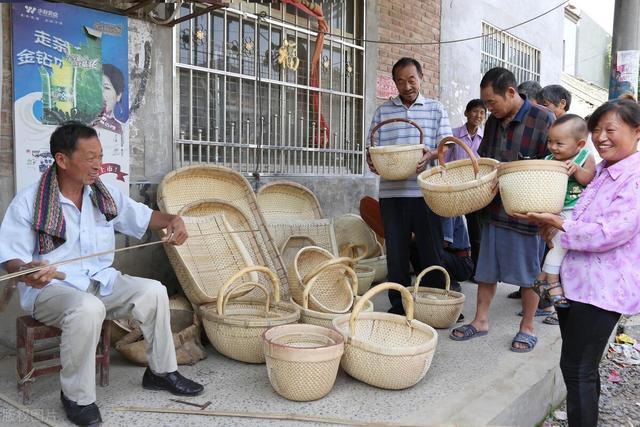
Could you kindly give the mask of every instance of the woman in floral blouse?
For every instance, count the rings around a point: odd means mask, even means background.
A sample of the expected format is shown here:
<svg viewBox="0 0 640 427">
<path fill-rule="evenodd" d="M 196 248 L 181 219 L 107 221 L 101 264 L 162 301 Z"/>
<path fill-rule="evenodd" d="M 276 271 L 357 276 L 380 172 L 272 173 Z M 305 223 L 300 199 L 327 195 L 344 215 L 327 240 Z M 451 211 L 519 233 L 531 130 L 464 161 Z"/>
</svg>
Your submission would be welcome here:
<svg viewBox="0 0 640 427">
<path fill-rule="evenodd" d="M 633 315 L 640 312 L 640 154 L 637 149 L 640 138 L 640 105 L 630 100 L 614 100 L 599 107 L 590 118 L 588 123 L 594 144 L 603 160 L 597 167 L 595 178 L 583 192 L 570 220 L 552 214 L 530 213 L 526 217 L 542 226 L 541 231 L 547 239 L 559 230 L 564 230 L 561 243 L 568 251 L 561 268 L 561 276 L 566 296 L 570 301 L 570 308 L 557 309 L 563 341 L 560 364 L 567 389 L 567 409 L 570 426 L 588 427 L 597 425 L 600 388 L 599 363 L 613 329 L 622 314 Z"/>
</svg>

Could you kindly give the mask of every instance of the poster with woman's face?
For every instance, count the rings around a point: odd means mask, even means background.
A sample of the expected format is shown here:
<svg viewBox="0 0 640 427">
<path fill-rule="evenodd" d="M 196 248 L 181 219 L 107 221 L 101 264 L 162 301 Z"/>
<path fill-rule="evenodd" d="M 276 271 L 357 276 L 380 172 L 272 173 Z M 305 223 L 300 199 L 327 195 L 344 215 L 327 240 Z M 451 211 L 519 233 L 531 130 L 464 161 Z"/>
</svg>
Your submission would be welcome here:
<svg viewBox="0 0 640 427">
<path fill-rule="evenodd" d="M 129 108 L 128 103 L 128 37 L 126 17 L 66 4 L 52 3 L 39 0 L 12 4 L 14 95 L 16 188 L 19 190 L 37 181 L 42 173 L 53 161 L 49 149 L 49 137 L 57 125 L 69 120 L 80 121 L 95 128 L 103 146 L 104 158 L 101 179 L 128 194 L 129 156 L 128 129 Z"/>
</svg>

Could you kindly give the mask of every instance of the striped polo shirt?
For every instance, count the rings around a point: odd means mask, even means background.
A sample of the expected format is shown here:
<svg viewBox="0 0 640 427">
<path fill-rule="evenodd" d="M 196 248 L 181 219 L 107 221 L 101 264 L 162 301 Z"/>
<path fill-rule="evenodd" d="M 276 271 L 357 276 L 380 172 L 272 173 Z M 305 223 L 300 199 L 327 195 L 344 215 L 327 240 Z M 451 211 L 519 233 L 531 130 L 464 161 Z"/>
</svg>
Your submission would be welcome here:
<svg viewBox="0 0 640 427">
<path fill-rule="evenodd" d="M 375 112 L 371 124 L 366 145 L 370 144 L 371 130 L 380 122 L 394 118 L 404 118 L 416 122 L 422 129 L 424 133 L 424 145 L 429 149 L 435 149 L 440 139 L 452 135 L 447 112 L 440 102 L 425 98 L 421 93 L 410 107 L 406 107 L 398 96 L 383 103 Z M 412 125 L 400 122 L 383 125 L 374 136 L 374 146 L 382 146 L 404 144 L 417 144 L 419 140 L 419 131 Z M 423 197 L 417 182 L 416 175 L 405 180 L 391 181 L 380 177 L 379 198 L 418 197 Z"/>
</svg>

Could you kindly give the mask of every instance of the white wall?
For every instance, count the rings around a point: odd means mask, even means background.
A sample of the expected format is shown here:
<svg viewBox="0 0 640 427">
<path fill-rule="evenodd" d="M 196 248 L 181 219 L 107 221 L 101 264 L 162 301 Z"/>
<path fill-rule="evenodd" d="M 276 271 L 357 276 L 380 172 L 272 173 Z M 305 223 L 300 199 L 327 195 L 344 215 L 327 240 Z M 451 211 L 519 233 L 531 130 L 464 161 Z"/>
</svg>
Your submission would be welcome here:
<svg viewBox="0 0 640 427">
<path fill-rule="evenodd" d="M 557 2 L 548 0 L 534 2 L 523 0 L 447 0 L 442 2 L 441 37 L 442 41 L 482 35 L 482 20 L 499 28 L 510 27 L 542 13 L 557 5 Z M 464 107 L 470 99 L 479 97 L 479 84 L 482 77 L 480 69 L 481 65 L 481 38 L 470 41 L 440 45 L 440 71 L 441 100 L 449 111 L 452 126 L 462 125 Z M 547 15 L 509 31 L 513 35 L 532 45 L 541 51 L 541 85 L 558 84 L 560 80 L 563 53 L 562 48 L 564 9 L 560 7 Z"/>
</svg>

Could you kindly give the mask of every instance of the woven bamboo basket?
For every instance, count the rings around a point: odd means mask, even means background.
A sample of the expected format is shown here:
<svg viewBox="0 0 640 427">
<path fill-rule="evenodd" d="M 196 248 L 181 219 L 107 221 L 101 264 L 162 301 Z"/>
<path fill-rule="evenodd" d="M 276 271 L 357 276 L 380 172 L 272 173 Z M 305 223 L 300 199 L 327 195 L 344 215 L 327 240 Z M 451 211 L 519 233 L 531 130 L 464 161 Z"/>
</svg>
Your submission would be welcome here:
<svg viewBox="0 0 640 427">
<path fill-rule="evenodd" d="M 418 177 L 418 182 L 421 188 L 425 201 L 432 211 L 443 217 L 451 217 L 463 215 L 476 211 L 485 207 L 495 198 L 494 181 L 497 175 L 496 168 L 499 163 L 496 159 L 484 158 L 476 159 L 475 155 L 465 143 L 454 137 L 445 137 L 438 145 L 439 166 L 431 168 L 421 173 Z M 444 152 L 445 143 L 452 141 L 464 149 L 471 158 L 445 163 Z"/>
<path fill-rule="evenodd" d="M 293 324 L 278 326 L 267 330 L 263 335 L 263 345 L 268 375 L 271 385 L 278 394 L 290 400 L 297 401 L 310 401 L 320 399 L 329 393 L 334 385 L 344 348 L 344 338 L 334 330 L 314 325 Z"/>
<path fill-rule="evenodd" d="M 267 228 L 266 223 L 258 207 L 257 200 L 250 183 L 239 173 L 226 167 L 210 165 L 195 165 L 181 168 L 166 174 L 159 186 L 157 193 L 158 205 L 161 211 L 177 215 L 181 209 L 190 204 L 207 199 L 216 199 L 230 204 L 242 213 L 249 222 L 251 230 L 255 230 L 255 242 L 260 248 L 260 253 L 265 255 L 263 262 L 255 265 L 264 265 L 276 273 L 280 281 L 281 300 L 289 300 L 289 292 L 286 272 L 277 248 Z"/>
<path fill-rule="evenodd" d="M 539 212 L 558 213 L 562 210 L 566 193 L 568 178 L 564 162 L 552 160 L 523 160 L 504 163 L 499 167 L 498 174 L 500 194 L 505 210 L 508 214 L 517 213 Z"/>
<path fill-rule="evenodd" d="M 380 243 L 377 243 L 378 250 L 379 251 L 375 252 L 381 254 L 371 258 L 367 258 L 359 260 L 358 259 L 357 266 L 372 267 L 375 271 L 374 282 L 380 282 L 386 280 L 388 272 L 387 267 L 387 259 L 382 246 Z"/>
<path fill-rule="evenodd" d="M 216 304 L 202 305 L 200 309 L 206 334 L 209 340 L 218 352 L 230 358 L 249 363 L 261 363 L 265 361 L 261 338 L 263 333 L 271 327 L 297 322 L 301 313 L 293 304 L 280 302 L 277 275 L 265 267 L 257 266 L 243 270 L 230 279 L 219 291 Z M 244 282 L 235 287 L 232 291 L 237 291 L 243 288 L 258 288 L 264 295 L 263 300 L 254 299 L 250 300 L 229 300 L 234 294 L 230 290 L 231 285 L 235 283 L 243 276 L 252 271 L 262 273 L 268 276 L 273 288 L 273 302 L 270 301 L 270 293 L 263 284 L 255 282 Z"/>
<path fill-rule="evenodd" d="M 300 322 L 329 328 L 333 328 L 332 321 L 342 314 L 318 312 L 309 308 L 309 298 L 310 292 L 318 282 L 319 274 L 314 275 L 316 276 L 311 277 L 304 289 L 303 296 L 303 300 L 300 305 L 293 301 L 293 303 L 301 311 Z M 336 269 L 342 271 L 349 279 L 352 285 L 352 291 L 356 296 L 357 288 L 357 278 L 353 269 L 345 265 L 339 264 L 335 264 L 326 268 L 331 269 Z M 367 301 L 362 311 L 373 311 L 374 307 L 372 301 Z M 361 297 L 355 297 L 354 303 L 358 302 Z"/>
<path fill-rule="evenodd" d="M 257 193 L 257 200 L 262 213 L 267 223 L 295 220 L 304 221 L 318 219 L 323 219 L 323 214 L 318 200 L 314 193 L 307 188 L 297 183 L 289 181 L 278 181 L 262 186 Z"/>
<path fill-rule="evenodd" d="M 309 298 L 309 305 L 311 309 L 322 312 L 331 313 L 344 313 L 350 310 L 353 302 L 354 295 L 352 291 L 352 287 L 343 271 L 327 268 L 332 265 L 341 265 L 352 266 L 352 259 L 343 257 L 337 259 L 329 252 L 319 247 L 313 246 L 303 247 L 297 254 L 293 263 L 293 268 L 289 270 L 290 282 L 292 283 L 291 292 L 293 300 L 301 304 L 305 287 L 311 277 L 319 275 L 318 284 Z"/>
<path fill-rule="evenodd" d="M 333 321 L 333 327 L 345 337 L 345 351 L 341 363 L 342 368 L 351 376 L 370 385 L 386 389 L 403 389 L 413 386 L 425 376 L 430 366 L 437 344 L 437 332 L 432 327 L 413 319 L 413 300 L 411 294 L 404 286 L 394 283 L 383 283 L 369 290 L 356 304 L 351 314 L 340 316 Z M 375 295 L 389 289 L 399 290 L 406 305 L 406 317 L 387 313 L 374 312 L 362 313 L 363 305 Z"/>
<path fill-rule="evenodd" d="M 370 135 L 370 147 L 368 151 L 372 162 L 376 170 L 380 176 L 388 180 L 403 180 L 416 175 L 417 166 L 424 154 L 424 137 L 423 132 L 419 125 L 413 121 L 401 118 L 396 118 L 387 120 L 381 122 L 372 129 Z M 403 144 L 384 146 L 374 146 L 374 136 L 376 131 L 382 126 L 393 122 L 401 122 L 408 123 L 417 128 L 419 132 L 419 144 Z"/>
<path fill-rule="evenodd" d="M 282 256 L 286 246 L 292 244 L 291 239 L 300 241 L 305 238 L 316 243 L 312 246 L 318 246 L 336 255 L 338 254 L 338 248 L 334 230 L 334 224 L 332 219 L 315 219 L 313 220 L 295 220 L 271 222 L 267 224 L 274 241 Z M 291 264 L 283 260 L 287 272 Z"/>
<path fill-rule="evenodd" d="M 414 302 L 415 318 L 424 323 L 434 328 L 450 328 L 456 323 L 462 311 L 465 300 L 465 295 L 461 293 L 450 290 L 450 278 L 448 272 L 442 266 L 432 266 L 423 270 L 417 277 L 414 286 L 413 294 Z M 434 270 L 441 271 L 445 277 L 445 289 L 419 286 L 422 279 L 427 273 Z"/>
<path fill-rule="evenodd" d="M 355 270 L 357 277 L 358 282 L 357 295 L 362 295 L 367 292 L 370 288 L 374 280 L 376 272 L 374 268 L 370 266 L 362 265 L 356 265 Z"/>
<path fill-rule="evenodd" d="M 186 296 L 193 305 L 215 302 L 220 288 L 235 274 L 246 267 L 257 265 L 268 265 L 268 252 L 259 243 L 261 237 L 258 229 L 254 229 L 252 223 L 242 211 L 229 203 L 218 199 L 205 199 L 185 205 L 178 212 L 182 217 L 190 237 L 182 246 L 165 245 L 165 250 Z M 248 279 L 268 284 L 266 276 L 251 273 Z M 251 292 L 247 288 L 244 293 Z"/>
<path fill-rule="evenodd" d="M 341 256 L 348 256 L 355 259 L 362 258 L 369 258 L 373 257 L 378 248 L 377 247 L 375 234 L 359 215 L 351 214 L 345 214 L 334 219 L 334 224 L 336 240 Z M 356 252 L 350 252 L 353 248 Z"/>
</svg>

